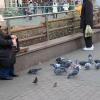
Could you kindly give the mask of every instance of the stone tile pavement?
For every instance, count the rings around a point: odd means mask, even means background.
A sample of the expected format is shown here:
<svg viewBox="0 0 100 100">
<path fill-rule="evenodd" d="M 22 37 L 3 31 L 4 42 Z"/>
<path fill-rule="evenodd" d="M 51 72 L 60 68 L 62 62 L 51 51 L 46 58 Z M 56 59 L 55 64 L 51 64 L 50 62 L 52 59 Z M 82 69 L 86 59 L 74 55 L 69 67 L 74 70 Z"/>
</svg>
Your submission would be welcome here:
<svg viewBox="0 0 100 100">
<path fill-rule="evenodd" d="M 50 65 L 50 63 L 54 63 L 55 61 L 55 59 L 53 59 L 49 61 L 32 67 L 37 68 L 43 67 L 42 68 L 41 72 L 40 70 L 37 76 L 39 80 L 38 84 L 36 85 L 32 83 L 32 82 L 35 77 L 34 75 L 28 75 L 27 72 L 29 69 L 22 72 L 21 72 L 19 77 L 9 81 L 0 80 L 0 100 L 100 100 L 100 70 L 97 71 L 93 66 L 91 69 L 92 70 L 86 71 L 83 69 L 82 69 L 77 77 L 71 79 L 67 79 L 67 78 L 66 74 L 65 74 L 61 76 L 57 76 L 53 73 L 53 69 Z M 95 46 L 95 50 L 93 51 L 83 51 L 80 49 L 76 51 L 69 53 L 65 55 L 62 55 L 62 57 L 67 58 L 69 58 L 73 60 L 76 60 L 76 57 L 78 60 L 82 60 L 87 59 L 88 54 L 90 53 L 96 58 L 100 59 L 100 43 L 98 43 L 93 46 Z M 53 87 L 53 85 L 56 81 L 57 83 L 57 87 Z"/>
</svg>

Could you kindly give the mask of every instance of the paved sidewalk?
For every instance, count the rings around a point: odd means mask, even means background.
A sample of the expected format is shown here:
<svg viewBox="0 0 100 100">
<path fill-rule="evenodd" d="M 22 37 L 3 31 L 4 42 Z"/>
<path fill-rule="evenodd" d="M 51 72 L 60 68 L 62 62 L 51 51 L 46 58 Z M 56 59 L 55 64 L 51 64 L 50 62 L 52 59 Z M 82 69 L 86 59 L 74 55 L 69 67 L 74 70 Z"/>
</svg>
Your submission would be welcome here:
<svg viewBox="0 0 100 100">
<path fill-rule="evenodd" d="M 27 72 L 28 70 L 23 71 L 18 78 L 16 78 L 13 80 L 8 81 L 0 80 L 0 100 L 100 100 L 100 70 L 96 71 L 94 67 L 89 70 L 90 71 L 86 71 L 83 69 L 82 68 L 78 76 L 72 79 L 67 79 L 67 78 L 66 74 L 65 74 L 61 76 L 56 76 L 53 72 L 52 68 L 50 65 L 50 63 L 52 63 L 56 60 L 54 59 L 51 60 L 42 64 L 40 64 L 36 66 L 33 67 L 38 68 L 42 67 L 42 68 L 41 72 L 40 70 L 37 76 L 39 80 L 38 84 L 36 85 L 32 83 L 33 80 L 35 76 L 33 75 L 28 75 Z M 88 54 L 91 53 L 94 57 L 95 58 L 100 59 L 100 43 L 98 43 L 93 46 L 95 46 L 95 50 L 93 51 L 83 51 L 80 49 L 78 50 L 62 56 L 62 57 L 67 58 L 74 60 L 77 58 L 78 60 L 82 60 L 87 59 Z M 53 87 L 53 85 L 56 81 L 57 83 L 57 87 Z"/>
</svg>

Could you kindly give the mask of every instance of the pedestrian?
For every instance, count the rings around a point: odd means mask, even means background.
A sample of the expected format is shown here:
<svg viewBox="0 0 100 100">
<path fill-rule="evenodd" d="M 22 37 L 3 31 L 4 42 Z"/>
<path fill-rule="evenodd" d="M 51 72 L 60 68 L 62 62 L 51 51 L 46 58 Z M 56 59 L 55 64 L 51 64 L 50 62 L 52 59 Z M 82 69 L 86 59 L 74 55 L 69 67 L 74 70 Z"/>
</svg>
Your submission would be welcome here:
<svg viewBox="0 0 100 100">
<path fill-rule="evenodd" d="M 48 11 L 49 8 L 48 7 L 48 2 L 45 2 L 45 13 L 48 13 L 49 9 Z"/>
<path fill-rule="evenodd" d="M 69 3 L 64 1 L 63 7 L 64 11 L 68 11 L 69 9 Z"/>
<path fill-rule="evenodd" d="M 88 37 L 85 36 L 85 31 L 88 24 L 92 29 L 93 27 L 93 7 L 92 0 L 83 0 L 82 8 L 81 15 L 81 25 L 80 26 L 83 30 L 83 34 L 85 42 L 86 47 L 83 48 L 83 50 L 94 50 L 94 47 L 92 41 L 92 35 Z"/>
<path fill-rule="evenodd" d="M 53 11 L 54 15 L 53 13 L 53 18 L 57 18 L 57 14 L 58 10 L 57 3 L 55 1 L 53 4 Z"/>
<path fill-rule="evenodd" d="M 42 0 L 41 5 L 41 10 L 43 14 L 45 11 L 44 7 L 45 9 L 44 4 L 44 2 Z"/>
<path fill-rule="evenodd" d="M 17 47 L 17 42 L 16 41 L 17 37 L 14 35 L 10 35 L 6 34 L 9 32 L 7 32 L 7 28 L 2 29 L 2 24 L 1 22 L 0 31 L 0 79 L 7 80 L 12 80 L 14 76 L 15 77 L 18 75 L 15 75 L 14 70 L 14 66 L 11 66 L 15 63 L 13 58 L 14 56 L 13 55 L 14 51 L 13 53 L 13 47 Z M 8 38 L 9 37 L 11 38 Z"/>
<path fill-rule="evenodd" d="M 33 10 L 34 14 L 37 14 L 38 6 L 37 2 L 33 2 Z"/>
<path fill-rule="evenodd" d="M 81 1 L 80 0 L 76 2 L 75 7 L 75 11 L 80 15 L 81 15 L 82 7 Z"/>
<path fill-rule="evenodd" d="M 74 10 L 75 6 L 75 1 L 71 0 L 70 0 L 69 5 L 69 10 Z"/>
<path fill-rule="evenodd" d="M 33 14 L 34 7 L 32 2 L 30 2 L 28 6 L 28 14 L 31 15 Z M 29 16 L 29 20 L 32 20 L 32 16 Z"/>
</svg>

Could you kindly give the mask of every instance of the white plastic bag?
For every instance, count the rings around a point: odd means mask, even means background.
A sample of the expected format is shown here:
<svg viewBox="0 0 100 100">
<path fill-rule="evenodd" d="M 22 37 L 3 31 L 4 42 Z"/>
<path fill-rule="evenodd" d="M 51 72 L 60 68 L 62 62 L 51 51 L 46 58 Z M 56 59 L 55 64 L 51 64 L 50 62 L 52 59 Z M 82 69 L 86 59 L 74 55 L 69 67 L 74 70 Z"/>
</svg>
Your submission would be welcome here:
<svg viewBox="0 0 100 100">
<path fill-rule="evenodd" d="M 90 25 L 86 25 L 85 33 L 85 37 L 91 37 L 93 34 L 94 33 Z"/>
</svg>

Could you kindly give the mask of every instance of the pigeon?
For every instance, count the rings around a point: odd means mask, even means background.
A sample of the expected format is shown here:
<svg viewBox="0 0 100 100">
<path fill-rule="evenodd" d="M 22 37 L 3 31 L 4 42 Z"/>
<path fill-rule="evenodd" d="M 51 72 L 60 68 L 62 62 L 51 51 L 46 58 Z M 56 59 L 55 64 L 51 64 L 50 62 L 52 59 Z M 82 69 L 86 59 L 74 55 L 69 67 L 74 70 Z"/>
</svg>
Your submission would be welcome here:
<svg viewBox="0 0 100 100">
<path fill-rule="evenodd" d="M 61 64 L 49 64 L 55 68 L 55 69 L 60 68 Z"/>
<path fill-rule="evenodd" d="M 100 69 L 100 63 L 96 63 L 95 66 L 96 69 Z"/>
<path fill-rule="evenodd" d="M 58 57 L 57 59 L 56 57 L 56 61 L 58 64 L 62 64 L 62 62 L 64 59 L 65 58 Z"/>
<path fill-rule="evenodd" d="M 70 60 L 66 60 L 63 58 L 60 57 L 56 59 L 57 64 L 61 64 L 61 66 L 67 68 L 71 65 L 72 61 Z"/>
<path fill-rule="evenodd" d="M 88 62 L 91 64 L 95 63 L 94 62 L 93 58 L 91 54 L 89 54 L 88 57 Z"/>
<path fill-rule="evenodd" d="M 56 81 L 53 85 L 53 87 L 57 87 L 57 83 Z"/>
<path fill-rule="evenodd" d="M 68 61 L 63 61 L 63 63 L 61 65 L 66 68 L 69 68 L 72 62 L 71 60 L 66 60 Z"/>
<path fill-rule="evenodd" d="M 84 65 L 88 62 L 86 61 L 81 61 L 78 63 L 82 66 L 86 66 Z"/>
<path fill-rule="evenodd" d="M 95 63 L 100 63 L 100 60 L 94 60 Z"/>
<path fill-rule="evenodd" d="M 78 63 L 82 66 L 86 66 L 87 68 L 87 65 L 92 64 L 90 65 L 94 64 L 94 62 L 93 58 L 91 54 L 88 55 L 88 60 L 86 61 L 81 61 Z"/>
<path fill-rule="evenodd" d="M 72 75 L 73 77 L 77 75 L 78 75 L 79 71 L 80 70 L 78 65 L 74 65 L 73 68 L 72 72 L 68 74 L 67 78 L 69 79 Z"/>
<path fill-rule="evenodd" d="M 38 71 L 42 69 L 43 68 L 39 68 L 35 69 L 30 69 L 28 72 L 28 74 L 33 74 L 33 75 L 37 74 Z"/>
<path fill-rule="evenodd" d="M 36 76 L 32 83 L 37 84 L 38 80 L 38 78 Z"/>
<path fill-rule="evenodd" d="M 61 64 L 49 64 L 54 67 L 54 72 L 56 75 L 60 75 L 64 72 L 67 72 L 65 68 L 66 67 L 61 66 Z"/>
<path fill-rule="evenodd" d="M 87 63 L 86 63 L 84 67 L 85 67 L 85 70 L 89 70 L 92 65 L 93 64 Z"/>
</svg>

